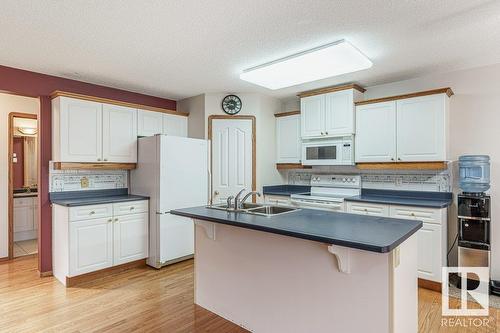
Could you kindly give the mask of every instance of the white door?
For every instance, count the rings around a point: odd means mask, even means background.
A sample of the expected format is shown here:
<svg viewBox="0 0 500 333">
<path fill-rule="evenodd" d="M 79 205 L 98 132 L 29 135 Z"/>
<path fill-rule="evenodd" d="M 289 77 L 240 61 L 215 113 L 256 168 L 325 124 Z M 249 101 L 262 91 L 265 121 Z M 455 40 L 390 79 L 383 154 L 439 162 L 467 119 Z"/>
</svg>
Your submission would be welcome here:
<svg viewBox="0 0 500 333">
<path fill-rule="evenodd" d="M 396 158 L 396 103 L 392 101 L 388 102 L 363 105 L 356 107 L 356 124 L 355 147 L 355 162 L 394 162 Z"/>
<path fill-rule="evenodd" d="M 159 217 L 160 229 L 160 264 L 164 264 L 166 262 L 194 254 L 194 224 L 192 219 L 168 214 L 164 214 Z"/>
<path fill-rule="evenodd" d="M 163 130 L 163 114 L 160 112 L 149 111 L 143 110 L 138 110 L 138 131 L 137 136 L 152 136 L 156 134 L 162 134 Z"/>
<path fill-rule="evenodd" d="M 301 150 L 302 152 L 300 133 L 300 115 L 293 115 L 276 118 L 276 127 L 277 149 L 277 163 L 301 163 Z"/>
<path fill-rule="evenodd" d="M 242 189 L 249 191 L 252 189 L 252 157 L 253 151 L 252 142 L 252 138 L 254 134 L 252 128 L 252 120 L 248 119 L 212 119 L 212 203 L 226 202 L 228 196 L 234 195 Z"/>
<path fill-rule="evenodd" d="M 420 161 L 442 161 L 446 160 L 445 143 L 446 132 L 445 127 L 445 95 L 431 95 L 401 100 L 397 101 L 397 152 L 398 160 L 403 162 Z"/>
<path fill-rule="evenodd" d="M 354 113 L 353 90 L 345 90 L 336 92 L 325 94 L 325 135 L 330 136 L 349 135 L 354 134 Z"/>
<path fill-rule="evenodd" d="M 103 161 L 107 162 L 128 163 L 137 163 L 137 109 L 114 105 L 104 104 L 103 107 Z"/>
<path fill-rule="evenodd" d="M 324 135 L 324 101 L 325 103 L 324 95 L 315 95 L 317 96 L 312 96 L 301 98 L 301 132 L 302 138 L 315 137 L 320 137 Z"/>
<path fill-rule="evenodd" d="M 187 124 L 188 119 L 187 117 L 168 114 L 163 114 L 163 134 L 175 136 L 187 137 L 188 123 Z"/>
<path fill-rule="evenodd" d="M 441 226 L 436 224 L 424 223 L 422 227 L 417 233 L 418 243 L 418 277 L 424 279 L 439 282 L 441 282 L 441 255 L 442 251 L 441 236 Z"/>
<path fill-rule="evenodd" d="M 102 104 L 90 101 L 67 98 L 61 98 L 60 125 L 60 139 L 61 161 L 70 162 L 99 162 L 102 158 Z"/>
<path fill-rule="evenodd" d="M 113 265 L 113 219 L 111 217 L 98 219 L 75 221 L 69 222 L 69 275 L 74 276 L 110 267 Z"/>
<path fill-rule="evenodd" d="M 113 265 L 117 265 L 145 258 L 148 256 L 148 213 L 140 213 L 138 214 L 131 214 L 114 217 L 113 230 Z"/>
</svg>

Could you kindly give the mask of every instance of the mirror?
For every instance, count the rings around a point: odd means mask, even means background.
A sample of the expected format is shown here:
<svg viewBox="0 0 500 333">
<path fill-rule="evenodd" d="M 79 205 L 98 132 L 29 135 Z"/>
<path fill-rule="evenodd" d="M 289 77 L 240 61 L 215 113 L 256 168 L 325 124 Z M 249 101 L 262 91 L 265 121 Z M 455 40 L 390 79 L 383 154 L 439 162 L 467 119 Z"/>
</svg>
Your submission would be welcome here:
<svg viewBox="0 0 500 333">
<path fill-rule="evenodd" d="M 13 187 L 15 191 L 23 190 L 36 191 L 37 187 L 37 119 L 19 118 L 15 117 L 13 123 L 13 149 L 12 153 L 13 173 Z"/>
</svg>

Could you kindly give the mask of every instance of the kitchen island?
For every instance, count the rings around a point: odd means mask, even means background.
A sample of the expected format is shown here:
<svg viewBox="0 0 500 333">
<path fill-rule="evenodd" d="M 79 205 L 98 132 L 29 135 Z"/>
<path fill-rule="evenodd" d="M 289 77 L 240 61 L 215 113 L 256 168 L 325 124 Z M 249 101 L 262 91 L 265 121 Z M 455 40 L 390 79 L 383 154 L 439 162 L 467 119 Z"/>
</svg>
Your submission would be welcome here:
<svg viewBox="0 0 500 333">
<path fill-rule="evenodd" d="M 268 217 L 241 212 L 230 212 L 203 207 L 173 210 L 172 214 L 193 218 L 196 224 L 195 239 L 195 303 L 253 332 L 417 332 L 417 242 L 415 233 L 423 224 L 419 221 L 367 216 L 303 209 Z"/>
</svg>

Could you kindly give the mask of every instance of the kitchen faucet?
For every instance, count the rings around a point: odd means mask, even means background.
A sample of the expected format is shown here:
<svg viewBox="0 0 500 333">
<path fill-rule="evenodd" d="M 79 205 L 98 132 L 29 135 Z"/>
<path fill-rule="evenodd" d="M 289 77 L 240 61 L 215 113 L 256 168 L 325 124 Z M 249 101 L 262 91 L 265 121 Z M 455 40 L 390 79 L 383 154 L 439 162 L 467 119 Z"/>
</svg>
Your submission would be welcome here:
<svg viewBox="0 0 500 333">
<path fill-rule="evenodd" d="M 261 194 L 257 191 L 252 191 L 246 194 L 240 202 L 239 198 L 243 193 L 245 190 L 246 189 L 241 189 L 243 190 L 239 191 L 234 200 L 235 201 L 234 206 L 235 210 L 239 210 L 243 208 L 242 207 L 245 201 L 252 195 L 258 195 L 260 198 Z"/>
</svg>

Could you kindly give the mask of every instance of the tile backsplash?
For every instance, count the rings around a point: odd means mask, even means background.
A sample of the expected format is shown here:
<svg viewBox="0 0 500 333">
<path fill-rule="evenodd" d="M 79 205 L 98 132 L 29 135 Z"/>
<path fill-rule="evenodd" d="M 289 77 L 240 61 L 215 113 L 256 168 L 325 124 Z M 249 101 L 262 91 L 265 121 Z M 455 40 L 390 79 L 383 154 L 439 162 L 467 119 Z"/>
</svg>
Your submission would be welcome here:
<svg viewBox="0 0 500 333">
<path fill-rule="evenodd" d="M 382 171 L 360 170 L 354 168 L 341 170 L 320 168 L 311 170 L 298 170 L 288 171 L 287 179 L 289 184 L 302 185 L 310 185 L 311 174 L 360 174 L 362 181 L 362 188 L 377 189 L 405 190 L 420 191 L 451 192 L 451 184 L 451 176 L 449 170 L 441 171 L 422 171 L 418 170 L 392 171 Z"/>
<path fill-rule="evenodd" d="M 77 191 L 88 190 L 127 188 L 128 186 L 128 170 L 54 170 L 51 162 L 49 174 L 50 183 L 49 184 L 49 191 L 54 192 Z"/>
</svg>

